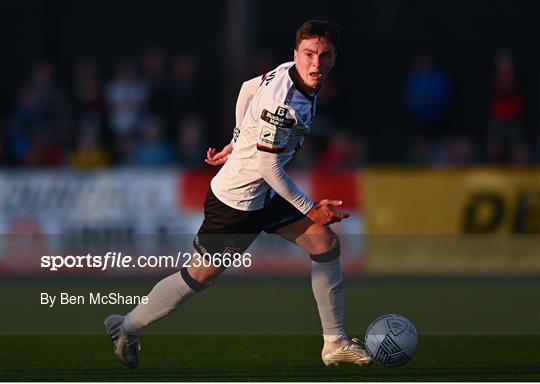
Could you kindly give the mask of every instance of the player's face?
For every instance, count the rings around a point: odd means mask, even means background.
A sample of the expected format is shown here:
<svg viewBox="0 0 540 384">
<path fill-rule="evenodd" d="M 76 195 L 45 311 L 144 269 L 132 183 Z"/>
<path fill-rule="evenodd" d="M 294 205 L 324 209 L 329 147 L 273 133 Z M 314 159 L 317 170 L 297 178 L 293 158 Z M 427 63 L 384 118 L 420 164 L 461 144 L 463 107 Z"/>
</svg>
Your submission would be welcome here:
<svg viewBox="0 0 540 384">
<path fill-rule="evenodd" d="M 297 70 L 307 90 L 311 92 L 316 90 L 328 76 L 335 64 L 336 54 L 334 45 L 324 38 L 318 37 L 302 40 L 297 48 L 294 52 L 294 59 Z"/>
</svg>

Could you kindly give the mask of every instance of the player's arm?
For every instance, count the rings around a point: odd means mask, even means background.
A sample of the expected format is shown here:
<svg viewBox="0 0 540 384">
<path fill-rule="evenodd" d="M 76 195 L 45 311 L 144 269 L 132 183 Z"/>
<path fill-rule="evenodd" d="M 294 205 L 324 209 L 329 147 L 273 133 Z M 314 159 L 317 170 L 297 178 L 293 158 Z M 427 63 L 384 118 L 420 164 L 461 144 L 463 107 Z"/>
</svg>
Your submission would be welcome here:
<svg viewBox="0 0 540 384">
<path fill-rule="evenodd" d="M 302 213 L 307 214 L 316 203 L 301 191 L 284 170 L 280 163 L 278 155 L 258 149 L 259 153 L 257 153 L 258 169 L 262 177 L 265 181 L 273 190 L 298 209 Z"/>
<path fill-rule="evenodd" d="M 257 143 L 257 152 L 255 158 L 260 175 L 272 189 L 313 221 L 324 225 L 339 221 L 349 216 L 332 208 L 341 205 L 340 201 L 329 200 L 325 199 L 317 204 L 301 191 L 287 174 L 281 164 L 279 156 L 286 148 L 295 120 L 294 114 L 287 106 L 275 105 L 269 109 L 263 108 L 258 121 L 259 135 Z"/>
<path fill-rule="evenodd" d="M 321 224 L 326 225 L 341 221 L 342 219 L 347 218 L 349 214 L 338 211 L 334 208 L 341 205 L 343 201 L 325 199 L 316 203 L 301 191 L 288 175 L 280 164 L 278 154 L 267 153 L 257 153 L 260 160 L 259 171 L 266 182 L 272 189 L 313 221 Z"/>
</svg>

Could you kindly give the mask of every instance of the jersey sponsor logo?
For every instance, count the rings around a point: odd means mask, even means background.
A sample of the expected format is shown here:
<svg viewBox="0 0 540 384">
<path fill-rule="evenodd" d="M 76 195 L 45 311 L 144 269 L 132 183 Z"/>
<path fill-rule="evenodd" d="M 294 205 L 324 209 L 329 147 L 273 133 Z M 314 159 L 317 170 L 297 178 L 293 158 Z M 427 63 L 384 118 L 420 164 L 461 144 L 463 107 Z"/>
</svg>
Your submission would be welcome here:
<svg viewBox="0 0 540 384">
<path fill-rule="evenodd" d="M 289 129 L 293 127 L 295 120 L 287 117 L 287 109 L 282 107 L 278 106 L 275 113 L 271 112 L 264 108 L 261 114 L 261 119 L 266 122 L 279 128 L 287 128 Z"/>
<path fill-rule="evenodd" d="M 260 122 L 262 122 L 261 126 L 260 135 L 257 144 L 257 149 L 263 151 L 275 153 L 281 153 L 285 149 L 293 131 L 293 127 L 295 123 L 295 119 L 287 117 L 289 111 L 286 107 L 278 105 L 274 113 L 266 109 L 263 109 Z"/>
<path fill-rule="evenodd" d="M 286 108 L 278 107 L 275 114 L 270 114 L 274 117 L 262 120 L 271 123 L 269 124 L 263 123 L 261 126 L 260 135 L 257 144 L 257 149 L 262 151 L 274 153 L 281 153 L 286 147 L 292 133 L 292 129 L 288 127 L 288 122 L 286 125 L 283 121 L 277 125 L 271 124 L 278 118 L 285 120 L 292 120 L 285 118 L 287 112 Z"/>
<path fill-rule="evenodd" d="M 265 125 L 262 129 L 260 134 L 259 143 L 265 145 L 267 144 L 274 147 L 285 147 L 289 139 L 291 131 L 290 129 L 280 128 Z"/>
<path fill-rule="evenodd" d="M 264 126 L 262 132 L 261 130 L 261 134 L 260 141 L 269 144 L 274 144 L 276 137 L 275 127 L 273 130 L 270 127 Z"/>
</svg>

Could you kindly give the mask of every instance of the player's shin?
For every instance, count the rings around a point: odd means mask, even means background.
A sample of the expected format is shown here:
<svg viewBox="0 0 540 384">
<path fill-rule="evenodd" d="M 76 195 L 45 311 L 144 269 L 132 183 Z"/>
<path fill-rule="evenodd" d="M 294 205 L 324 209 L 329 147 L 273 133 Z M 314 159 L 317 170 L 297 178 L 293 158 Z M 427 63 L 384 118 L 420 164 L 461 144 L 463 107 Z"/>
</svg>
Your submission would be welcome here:
<svg viewBox="0 0 540 384">
<path fill-rule="evenodd" d="M 311 275 L 312 289 L 317 305 L 323 331 L 323 335 L 325 343 L 333 343 L 347 338 L 344 328 L 343 321 L 343 279 L 340 264 L 340 249 L 339 246 L 329 251 L 321 254 L 312 254 Z"/>
<path fill-rule="evenodd" d="M 137 334 L 143 328 L 155 321 L 169 314 L 177 309 L 192 296 L 206 287 L 191 277 L 185 267 L 178 272 L 163 279 L 157 283 L 148 295 L 148 302 L 145 304 L 140 304 L 127 314 L 122 325 L 126 334 Z"/>
</svg>

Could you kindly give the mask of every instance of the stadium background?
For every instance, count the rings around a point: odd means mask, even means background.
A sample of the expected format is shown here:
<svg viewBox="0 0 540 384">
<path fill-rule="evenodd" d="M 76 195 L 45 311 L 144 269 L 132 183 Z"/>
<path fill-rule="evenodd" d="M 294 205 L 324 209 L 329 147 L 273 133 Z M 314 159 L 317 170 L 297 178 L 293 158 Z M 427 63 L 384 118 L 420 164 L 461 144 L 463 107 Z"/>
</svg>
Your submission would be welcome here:
<svg viewBox="0 0 540 384">
<path fill-rule="evenodd" d="M 372 370 L 380 380 L 405 379 L 538 379 L 538 355 L 534 348 L 540 334 L 540 117 L 539 2 L 519 1 L 432 2 L 428 1 L 231 1 L 189 3 L 166 1 L 23 1 L 0 2 L 0 38 L 5 54 L 0 73 L 0 209 L 2 306 L 12 311 L 0 320 L 1 343 L 21 346 L 2 350 L 1 378 L 73 380 L 84 370 L 78 360 L 57 349 L 60 357 L 41 363 L 38 358 L 50 342 L 70 347 L 79 344 L 81 335 L 102 335 L 100 322 L 111 306 L 66 306 L 49 309 L 39 304 L 39 293 L 45 291 L 146 293 L 158 277 L 173 272 L 172 268 L 102 272 L 86 269 L 53 273 L 39 267 L 40 255 L 130 250 L 133 254 L 190 252 L 188 244 L 202 219 L 201 206 L 210 178 L 216 170 L 202 163 L 206 147 L 227 144 L 232 132 L 235 97 L 241 82 L 291 58 L 296 28 L 308 18 L 330 19 L 340 24 L 344 36 L 335 72 L 320 95 L 314 130 L 289 170 L 293 178 L 312 198 L 340 198 L 352 217 L 334 227 L 342 236 L 346 294 L 347 327 L 353 335 L 361 335 L 373 317 L 386 312 L 402 313 L 414 320 L 426 346 L 401 376 Z M 287 243 L 264 235 L 253 248 L 253 268 L 229 270 L 217 285 L 177 314 L 159 323 L 147 333 L 195 343 L 185 335 L 264 337 L 260 335 L 305 337 L 306 353 L 317 357 L 319 324 L 309 289 L 309 263 L 304 254 Z M 149 369 L 161 367 L 159 376 L 136 376 L 140 380 L 213 379 L 354 380 L 370 378 L 347 370 L 333 377 L 315 368 L 319 361 L 306 359 L 302 375 L 279 359 L 280 376 L 271 359 L 250 362 L 264 373 L 236 375 L 226 368 L 242 364 L 220 354 L 210 366 L 184 354 L 179 361 L 188 363 L 194 376 L 164 369 L 164 360 L 148 351 Z M 92 373 L 86 379 L 131 380 L 129 376 L 115 376 L 115 364 L 95 352 Z M 109 350 L 96 338 L 91 351 Z M 263 339 L 278 356 L 283 352 L 269 339 Z M 503 352 L 507 347 L 521 350 L 510 359 Z M 466 359 L 488 350 L 483 361 Z M 166 339 L 155 338 L 155 343 L 168 351 Z M 37 349 L 35 355 L 22 352 L 28 344 Z"/>
</svg>

